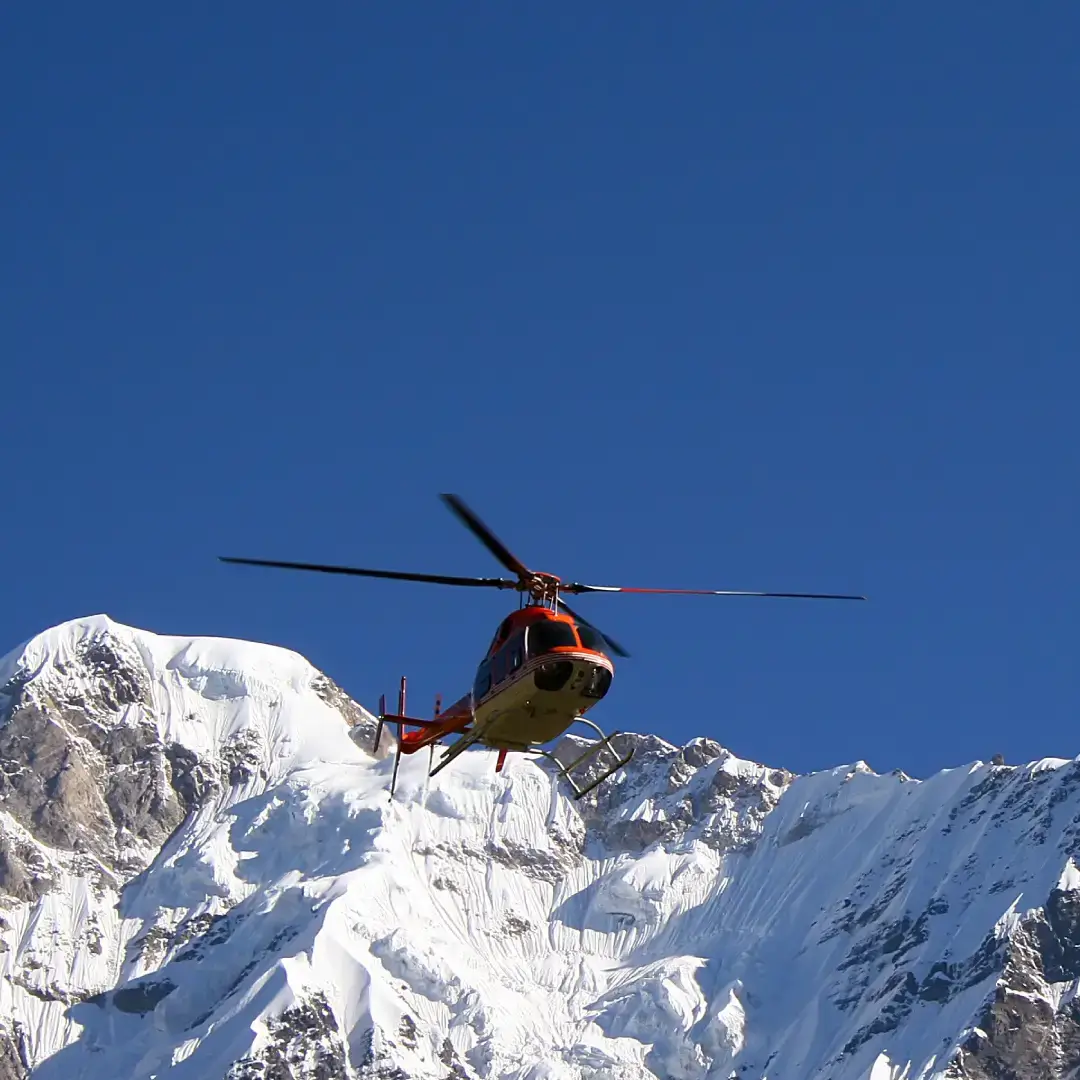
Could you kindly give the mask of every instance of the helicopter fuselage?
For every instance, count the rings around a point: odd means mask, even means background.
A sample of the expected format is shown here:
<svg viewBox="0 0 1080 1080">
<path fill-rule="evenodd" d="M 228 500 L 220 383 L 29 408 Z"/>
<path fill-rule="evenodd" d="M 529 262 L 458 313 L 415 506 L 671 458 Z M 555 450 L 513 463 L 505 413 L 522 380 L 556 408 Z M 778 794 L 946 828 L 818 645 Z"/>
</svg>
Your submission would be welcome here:
<svg viewBox="0 0 1080 1080">
<path fill-rule="evenodd" d="M 540 605 L 528 605 L 504 619 L 478 669 L 471 692 L 449 707 L 439 718 L 448 723 L 455 716 L 469 715 L 473 741 L 499 750 L 520 751 L 550 742 L 565 732 L 574 722 L 606 695 L 612 681 L 615 665 L 601 648 L 598 633 Z M 428 742 L 419 731 L 413 736 L 417 744 Z"/>
<path fill-rule="evenodd" d="M 593 627 L 537 603 L 522 608 L 503 621 L 478 669 L 472 690 L 444 711 L 436 704 L 435 718 L 428 720 L 405 715 L 405 678 L 402 678 L 397 714 L 386 713 L 384 698 L 380 703 L 379 725 L 373 749 L 377 753 L 384 723 L 397 724 L 399 732 L 390 792 L 395 788 L 399 757 L 432 748 L 450 734 L 459 737 L 429 774 L 433 776 L 471 746 L 483 746 L 498 751 L 496 771 L 501 771 L 508 752 L 538 753 L 550 759 L 580 798 L 631 759 L 634 749 L 621 757 L 607 736 L 583 714 L 605 696 L 612 682 L 614 664 L 599 645 L 604 639 Z M 599 737 L 568 764 L 555 758 L 544 746 L 565 733 L 574 723 L 583 723 Z M 570 771 L 587 762 L 592 763 L 604 749 L 616 758 L 580 788 Z"/>
</svg>

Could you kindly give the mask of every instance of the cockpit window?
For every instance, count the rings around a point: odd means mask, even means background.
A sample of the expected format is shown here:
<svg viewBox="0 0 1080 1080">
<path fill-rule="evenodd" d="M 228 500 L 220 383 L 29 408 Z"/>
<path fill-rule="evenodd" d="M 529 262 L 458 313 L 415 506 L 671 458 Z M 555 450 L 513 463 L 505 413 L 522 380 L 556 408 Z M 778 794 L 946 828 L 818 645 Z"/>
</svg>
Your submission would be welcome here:
<svg viewBox="0 0 1080 1080">
<path fill-rule="evenodd" d="M 578 642 L 573 628 L 569 623 L 558 621 L 542 621 L 529 626 L 527 644 L 529 656 L 541 655 L 558 647 L 578 647 Z"/>
<path fill-rule="evenodd" d="M 474 684 L 474 688 L 473 695 L 474 701 L 478 701 L 487 694 L 491 688 L 492 682 L 492 678 L 490 666 L 486 661 L 479 668 Z"/>
<path fill-rule="evenodd" d="M 594 628 L 579 622 L 577 625 L 577 631 L 581 641 L 582 646 L 587 649 L 602 653 L 606 653 L 606 645 L 600 633 Z"/>
<path fill-rule="evenodd" d="M 508 616 L 500 625 L 488 650 L 493 650 L 500 644 L 508 638 L 512 628 L 513 616 Z"/>
</svg>

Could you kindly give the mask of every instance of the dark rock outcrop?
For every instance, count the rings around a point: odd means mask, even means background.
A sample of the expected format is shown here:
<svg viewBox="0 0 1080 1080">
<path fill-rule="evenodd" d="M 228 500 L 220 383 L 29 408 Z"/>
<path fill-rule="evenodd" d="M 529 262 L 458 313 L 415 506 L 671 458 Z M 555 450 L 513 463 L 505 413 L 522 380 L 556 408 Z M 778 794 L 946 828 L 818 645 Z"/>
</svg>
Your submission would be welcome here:
<svg viewBox="0 0 1080 1080">
<path fill-rule="evenodd" d="M 17 1023 L 12 1023 L 0 1018 L 0 1080 L 27 1080 L 29 1072 L 23 1033 Z"/>
<path fill-rule="evenodd" d="M 0 806 L 38 842 L 60 852 L 87 852 L 124 877 L 141 871 L 184 819 L 221 788 L 265 777 L 257 734 L 245 729 L 220 747 L 220 760 L 211 762 L 178 743 L 164 743 L 154 718 L 148 672 L 136 649 L 104 632 L 79 643 L 74 661 L 56 663 L 46 672 L 20 669 L 0 690 Z M 36 846 L 0 831 L 0 893 L 25 902 L 41 896 L 52 884 L 48 863 Z M 311 688 L 369 743 L 374 733 L 374 719 L 327 676 L 315 677 Z"/>
<path fill-rule="evenodd" d="M 1067 994 L 1054 993 L 1051 987 L 1073 983 L 1080 975 L 1080 893 L 1054 889 L 1043 908 L 1027 916 L 1013 932 L 1004 951 L 1006 964 L 989 1003 L 948 1070 L 949 1080 L 1046 1080 L 1051 1077 L 1075 1077 L 1080 1069 L 1080 1001 Z"/>
<path fill-rule="evenodd" d="M 34 901 L 49 891 L 53 884 L 48 864 L 35 844 L 0 833 L 0 893 L 21 901 Z"/>
<path fill-rule="evenodd" d="M 357 744 L 368 750 L 372 750 L 377 726 L 377 719 L 355 701 L 335 682 L 326 675 L 321 673 L 313 679 L 311 685 L 313 690 L 324 702 L 341 715 L 350 728 L 352 737 Z"/>
<path fill-rule="evenodd" d="M 267 1043 L 257 1053 L 237 1061 L 230 1069 L 224 1080 L 349 1080 L 344 1050 L 337 1022 L 324 995 L 317 993 L 295 1004 L 267 1023 Z"/>
<path fill-rule="evenodd" d="M 626 769 L 588 794 L 576 804 L 590 836 L 600 840 L 609 850 L 638 854 L 653 844 L 674 845 L 694 837 L 720 853 L 748 851 L 755 845 L 765 819 L 794 775 L 784 770 L 755 766 L 748 772 L 727 772 L 722 765 L 734 756 L 713 740 L 699 737 L 680 749 L 655 736 L 626 733 L 612 737 L 612 750 L 599 754 L 574 774 L 580 785 L 594 780 L 618 757 L 633 749 L 634 755 Z M 618 813 L 620 806 L 632 804 L 646 794 L 652 795 L 660 813 L 625 818 Z M 558 745 L 555 756 L 562 762 L 570 762 L 585 749 L 585 741 L 572 735 Z"/>
</svg>

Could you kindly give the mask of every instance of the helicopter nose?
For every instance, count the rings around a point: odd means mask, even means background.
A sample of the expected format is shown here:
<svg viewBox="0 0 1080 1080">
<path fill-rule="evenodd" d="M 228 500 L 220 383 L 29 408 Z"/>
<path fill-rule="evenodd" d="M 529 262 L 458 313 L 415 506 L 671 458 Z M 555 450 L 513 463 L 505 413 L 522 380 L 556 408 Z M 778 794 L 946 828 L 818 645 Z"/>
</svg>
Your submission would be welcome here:
<svg viewBox="0 0 1080 1080">
<path fill-rule="evenodd" d="M 534 684 L 538 690 L 556 693 L 561 691 L 595 701 L 605 696 L 612 682 L 612 671 L 607 667 L 590 659 L 576 658 L 572 659 L 555 659 L 546 661 L 537 668 L 533 675 Z"/>
<path fill-rule="evenodd" d="M 569 660 L 551 660 L 543 663 L 536 669 L 533 676 L 534 684 L 539 691 L 557 692 L 565 687 L 575 672 L 575 664 Z"/>
<path fill-rule="evenodd" d="M 595 701 L 602 699 L 606 694 L 611 686 L 612 678 L 612 671 L 605 666 L 589 661 L 585 661 L 578 664 L 575 672 L 570 681 L 570 689 L 577 692 L 581 697 Z"/>
</svg>

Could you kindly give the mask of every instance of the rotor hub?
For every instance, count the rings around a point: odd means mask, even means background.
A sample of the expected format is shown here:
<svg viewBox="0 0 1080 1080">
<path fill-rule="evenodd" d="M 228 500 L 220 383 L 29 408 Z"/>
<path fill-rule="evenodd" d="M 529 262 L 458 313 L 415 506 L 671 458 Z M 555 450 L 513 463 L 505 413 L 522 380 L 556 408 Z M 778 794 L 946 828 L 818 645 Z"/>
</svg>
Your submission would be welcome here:
<svg viewBox="0 0 1080 1080">
<path fill-rule="evenodd" d="M 539 603 L 554 602 L 557 598 L 561 579 L 552 574 L 535 572 L 522 582 L 522 591 L 527 591 L 535 602 Z"/>
</svg>

